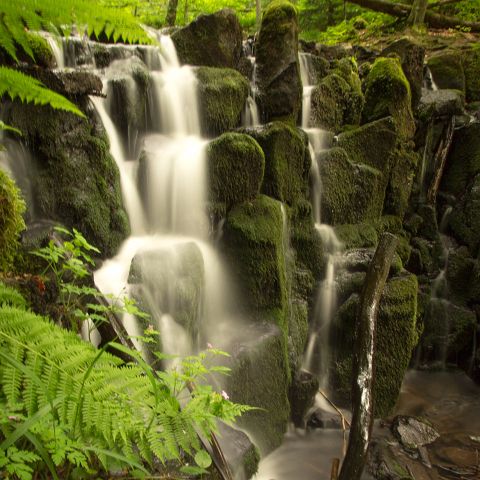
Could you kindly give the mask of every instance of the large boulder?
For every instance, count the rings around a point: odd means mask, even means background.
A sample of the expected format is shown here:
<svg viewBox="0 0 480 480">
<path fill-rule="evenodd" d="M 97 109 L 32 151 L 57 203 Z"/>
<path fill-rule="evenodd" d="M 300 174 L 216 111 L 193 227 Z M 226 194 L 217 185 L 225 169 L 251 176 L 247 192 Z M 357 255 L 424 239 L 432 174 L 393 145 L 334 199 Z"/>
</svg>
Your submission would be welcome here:
<svg viewBox="0 0 480 480">
<path fill-rule="evenodd" d="M 229 9 L 224 9 L 209 15 L 200 15 L 195 20 L 185 27 L 172 34 L 172 40 L 175 45 L 180 63 L 185 64 L 204 66 L 235 68 L 239 61 L 242 50 L 242 33 L 240 24 L 235 13 Z"/>
<path fill-rule="evenodd" d="M 449 117 L 456 115 L 462 115 L 464 112 L 464 103 L 462 94 L 457 90 L 450 90 L 446 89 L 436 90 L 428 90 L 424 89 L 418 106 L 418 115 L 420 119 L 425 120 L 444 116 Z"/>
<path fill-rule="evenodd" d="M 302 91 L 298 55 L 298 33 L 299 29 L 296 8 L 286 0 L 274 0 L 266 9 L 263 16 L 257 43 L 256 53 L 257 79 L 259 91 L 259 100 L 265 121 L 271 121 L 277 119 L 287 119 L 292 123 L 296 123 L 302 102 Z"/>
<path fill-rule="evenodd" d="M 209 176 L 210 196 L 212 201 L 224 203 L 229 210 L 235 204 L 255 199 L 260 190 L 264 174 L 265 164 L 264 154 L 258 143 L 251 137 L 245 134 L 237 133 L 225 133 L 210 143 L 207 149 L 207 159 Z"/>
<path fill-rule="evenodd" d="M 284 122 L 277 121 L 264 125 L 259 128 L 244 130 L 258 142 L 265 154 L 265 173 L 262 185 L 261 192 L 292 206 L 300 199 L 307 198 L 309 176 L 311 161 L 308 146 L 308 140 L 303 131 Z"/>
<path fill-rule="evenodd" d="M 55 220 L 70 228 L 74 227 L 83 233 L 90 243 L 99 248 L 103 257 L 112 257 L 129 233 L 129 222 L 123 206 L 118 168 L 109 152 L 108 142 L 103 128 L 93 116 L 88 120 L 64 111 L 55 111 L 48 107 L 41 107 L 30 104 L 21 104 L 14 102 L 6 122 L 20 129 L 35 161 L 35 174 L 32 179 L 33 200 L 37 216 Z M 81 97 L 76 99 L 87 110 L 87 99 Z"/>
<path fill-rule="evenodd" d="M 196 74 L 198 81 L 198 89 L 202 130 L 205 135 L 212 136 L 218 135 L 239 126 L 242 114 L 249 91 L 249 84 L 246 78 L 237 71 L 232 69 L 207 67 L 201 67 L 196 70 Z"/>
<path fill-rule="evenodd" d="M 381 217 L 385 195 L 385 182 L 383 174 L 377 169 L 364 164 L 354 164 L 343 149 L 336 147 L 323 153 L 319 162 L 322 181 L 322 194 L 321 213 L 322 221 L 332 225 L 348 223 L 352 224 L 375 220 Z"/>
<path fill-rule="evenodd" d="M 465 92 L 465 76 L 462 63 L 461 53 L 449 50 L 445 50 L 435 54 L 428 59 L 427 64 L 431 72 L 433 80 L 439 89 L 456 89 Z"/>
<path fill-rule="evenodd" d="M 311 112 L 309 123 L 314 127 L 318 127 L 335 131 L 339 131 L 343 125 L 356 125 L 360 123 L 360 118 L 364 102 L 364 97 L 361 88 L 361 83 L 358 74 L 358 70 L 355 63 L 347 58 L 336 61 L 335 67 L 326 77 L 322 79 L 312 92 L 311 99 Z"/>
<path fill-rule="evenodd" d="M 288 364 L 285 352 L 284 338 L 281 331 L 274 325 L 264 323 L 243 327 L 230 351 L 231 355 L 230 363 L 231 371 L 226 380 L 225 390 L 233 401 L 253 406 L 258 408 L 242 415 L 236 423 L 247 431 L 250 437 L 264 455 L 281 445 L 290 417 L 290 407 L 288 397 L 289 377 Z"/>
<path fill-rule="evenodd" d="M 415 131 L 415 125 L 412 112 L 411 103 L 411 94 L 410 85 L 401 67 L 399 59 L 393 58 L 387 58 L 381 57 L 375 61 L 365 81 L 365 106 L 362 113 L 363 122 L 366 123 L 388 116 L 392 116 L 395 122 L 398 135 L 403 139 L 407 140 L 412 138 Z"/>
<path fill-rule="evenodd" d="M 409 38 L 405 37 L 393 42 L 384 49 L 381 54 L 382 56 L 386 57 L 392 54 L 398 55 L 400 59 L 402 68 L 410 85 L 412 96 L 412 106 L 414 109 L 420 100 L 423 80 L 423 70 L 425 54 L 425 48 Z"/>
</svg>

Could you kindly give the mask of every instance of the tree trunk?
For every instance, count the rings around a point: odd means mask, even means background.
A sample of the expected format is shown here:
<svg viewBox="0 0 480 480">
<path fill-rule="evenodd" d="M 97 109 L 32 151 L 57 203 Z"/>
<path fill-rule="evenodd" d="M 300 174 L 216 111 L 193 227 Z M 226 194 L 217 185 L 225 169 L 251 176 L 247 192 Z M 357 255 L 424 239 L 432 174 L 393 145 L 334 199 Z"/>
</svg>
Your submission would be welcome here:
<svg viewBox="0 0 480 480">
<path fill-rule="evenodd" d="M 355 348 L 353 376 L 355 380 L 352 387 L 353 414 L 347 452 L 340 473 L 339 480 L 360 480 L 365 465 L 373 421 L 373 403 L 372 390 L 374 378 L 374 361 L 376 320 L 380 301 L 397 244 L 397 238 L 389 233 L 384 233 L 381 237 L 377 248 L 367 273 L 362 293 L 358 315 L 358 332 Z"/>
<path fill-rule="evenodd" d="M 409 15 L 412 7 L 410 5 L 395 3 L 385 0 L 345 0 L 347 1 L 365 8 L 402 18 Z M 474 22 L 464 21 L 457 18 L 447 16 L 431 12 L 427 10 L 425 14 L 425 21 L 431 28 L 455 28 L 459 26 L 470 28 L 471 32 L 480 32 L 480 22 Z"/>
<path fill-rule="evenodd" d="M 427 8 L 428 0 L 415 0 L 412 6 L 409 16 L 407 20 L 407 24 L 411 26 L 424 25 L 425 16 Z"/>
<path fill-rule="evenodd" d="M 178 5 L 178 0 L 169 0 L 167 9 L 167 13 L 165 22 L 167 26 L 174 26 L 176 22 L 177 9 Z"/>
</svg>

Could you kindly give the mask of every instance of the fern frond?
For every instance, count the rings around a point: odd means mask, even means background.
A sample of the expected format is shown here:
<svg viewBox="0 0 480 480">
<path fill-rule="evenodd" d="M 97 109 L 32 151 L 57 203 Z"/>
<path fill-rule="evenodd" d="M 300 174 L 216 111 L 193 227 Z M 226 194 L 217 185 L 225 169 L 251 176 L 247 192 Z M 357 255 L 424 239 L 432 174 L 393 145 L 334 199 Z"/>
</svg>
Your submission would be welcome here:
<svg viewBox="0 0 480 480">
<path fill-rule="evenodd" d="M 54 108 L 71 112 L 83 117 L 86 117 L 78 108 L 78 107 L 64 97 L 48 89 L 39 81 L 18 71 L 4 66 L 0 66 L 0 97 L 6 94 L 13 100 L 17 98 L 26 103 L 32 102 L 36 105 L 44 105 L 48 104 Z"/>
<path fill-rule="evenodd" d="M 0 306 L 7 305 L 17 307 L 21 309 L 26 309 L 26 302 L 22 295 L 16 290 L 0 282 Z"/>
</svg>

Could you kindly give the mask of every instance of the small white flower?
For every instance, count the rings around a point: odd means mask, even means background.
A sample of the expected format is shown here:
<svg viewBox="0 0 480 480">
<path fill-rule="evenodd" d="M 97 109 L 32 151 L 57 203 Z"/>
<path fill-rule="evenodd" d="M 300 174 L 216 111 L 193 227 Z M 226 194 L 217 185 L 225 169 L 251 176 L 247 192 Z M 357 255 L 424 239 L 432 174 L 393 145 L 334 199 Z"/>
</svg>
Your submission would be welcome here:
<svg viewBox="0 0 480 480">
<path fill-rule="evenodd" d="M 213 349 L 213 345 L 211 343 L 207 343 L 207 348 L 209 349 Z"/>
<path fill-rule="evenodd" d="M 222 390 L 221 394 L 224 399 L 227 400 L 229 399 L 229 395 L 223 390 Z"/>
</svg>

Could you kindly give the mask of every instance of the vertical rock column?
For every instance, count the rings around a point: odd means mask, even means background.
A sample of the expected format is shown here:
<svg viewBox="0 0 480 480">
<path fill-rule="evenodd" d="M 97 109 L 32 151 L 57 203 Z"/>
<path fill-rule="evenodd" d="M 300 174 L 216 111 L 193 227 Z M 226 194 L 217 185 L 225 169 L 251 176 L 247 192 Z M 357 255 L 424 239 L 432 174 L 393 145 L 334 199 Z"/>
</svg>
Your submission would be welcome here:
<svg viewBox="0 0 480 480">
<path fill-rule="evenodd" d="M 301 109 L 302 97 L 302 88 L 298 57 L 298 24 L 296 8 L 290 3 L 283 0 L 274 0 L 268 7 L 264 13 L 259 34 L 256 57 L 259 93 L 259 99 L 264 119 L 266 122 L 274 120 L 286 120 L 295 123 Z"/>
</svg>

